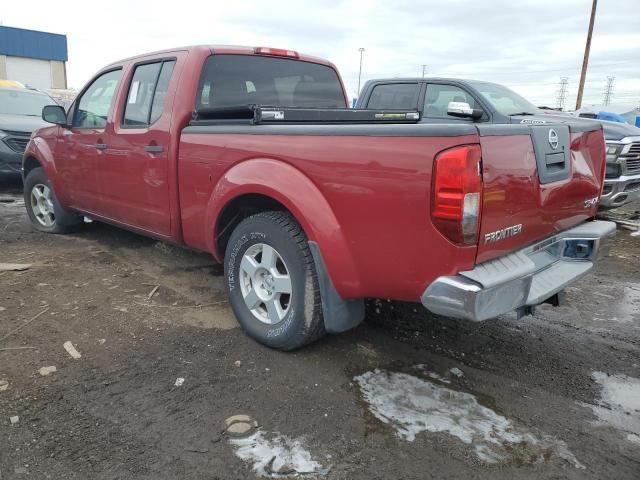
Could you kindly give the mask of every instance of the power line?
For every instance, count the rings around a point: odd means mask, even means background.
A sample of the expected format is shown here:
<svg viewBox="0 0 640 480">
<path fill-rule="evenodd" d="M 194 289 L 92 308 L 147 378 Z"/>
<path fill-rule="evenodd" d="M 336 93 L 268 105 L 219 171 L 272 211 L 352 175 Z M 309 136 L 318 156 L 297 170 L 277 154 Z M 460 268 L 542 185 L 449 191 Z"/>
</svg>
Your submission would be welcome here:
<svg viewBox="0 0 640 480">
<path fill-rule="evenodd" d="M 505 71 L 481 72 L 480 71 L 448 72 L 442 75 L 487 75 L 491 76 L 508 74 L 509 75 L 527 75 L 531 73 L 541 73 L 560 72 L 575 71 L 575 68 L 569 68 L 534 70 L 517 70 L 511 71 L 503 70 Z M 633 61 L 621 61 L 615 62 L 593 64 L 589 65 L 591 69 L 601 67 L 615 66 L 616 65 L 638 63 Z"/>
</svg>

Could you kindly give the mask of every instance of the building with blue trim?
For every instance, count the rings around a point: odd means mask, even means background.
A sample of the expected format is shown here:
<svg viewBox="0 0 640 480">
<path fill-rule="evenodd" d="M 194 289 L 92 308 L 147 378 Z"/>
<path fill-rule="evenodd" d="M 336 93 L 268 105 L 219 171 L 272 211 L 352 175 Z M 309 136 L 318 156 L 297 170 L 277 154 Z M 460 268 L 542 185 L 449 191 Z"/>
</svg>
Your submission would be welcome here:
<svg viewBox="0 0 640 480">
<path fill-rule="evenodd" d="M 66 63 L 68 59 L 67 40 L 66 35 L 17 28 L 0 25 L 0 79 L 14 80 L 35 88 L 46 89 L 67 89 Z"/>
</svg>

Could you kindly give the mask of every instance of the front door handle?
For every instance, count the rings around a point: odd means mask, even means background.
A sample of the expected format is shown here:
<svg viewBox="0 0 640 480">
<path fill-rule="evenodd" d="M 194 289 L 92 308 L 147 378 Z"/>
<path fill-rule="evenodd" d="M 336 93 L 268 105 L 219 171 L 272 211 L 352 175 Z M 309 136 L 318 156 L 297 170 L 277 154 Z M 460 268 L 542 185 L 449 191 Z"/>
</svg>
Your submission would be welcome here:
<svg viewBox="0 0 640 480">
<path fill-rule="evenodd" d="M 106 150 L 107 148 L 107 144 L 103 143 L 97 143 L 96 145 L 95 143 L 95 148 L 99 150 Z"/>
<path fill-rule="evenodd" d="M 163 150 L 163 146 L 161 145 L 145 145 L 144 147 L 144 151 L 151 153 L 161 153 Z"/>
</svg>

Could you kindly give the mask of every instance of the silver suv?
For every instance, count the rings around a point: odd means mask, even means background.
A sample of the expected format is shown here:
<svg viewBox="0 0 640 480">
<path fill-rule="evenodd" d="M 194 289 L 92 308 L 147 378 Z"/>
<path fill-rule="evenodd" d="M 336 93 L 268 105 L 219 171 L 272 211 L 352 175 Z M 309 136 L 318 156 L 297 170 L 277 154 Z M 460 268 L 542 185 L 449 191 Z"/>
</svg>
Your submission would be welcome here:
<svg viewBox="0 0 640 480">
<path fill-rule="evenodd" d="M 604 188 L 600 203 L 601 208 L 614 208 L 636 200 L 640 200 L 640 129 L 627 124 L 601 121 L 604 128 L 607 147 L 607 162 Z"/>
</svg>

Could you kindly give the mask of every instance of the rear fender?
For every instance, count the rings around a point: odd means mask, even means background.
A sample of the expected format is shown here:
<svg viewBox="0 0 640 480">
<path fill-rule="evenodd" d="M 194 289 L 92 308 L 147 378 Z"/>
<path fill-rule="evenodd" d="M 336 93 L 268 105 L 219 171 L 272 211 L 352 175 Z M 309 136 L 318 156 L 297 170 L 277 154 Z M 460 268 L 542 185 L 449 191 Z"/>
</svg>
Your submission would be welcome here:
<svg viewBox="0 0 640 480">
<path fill-rule="evenodd" d="M 349 248 L 340 225 L 330 206 L 320 191 L 312 181 L 299 170 L 286 163 L 270 159 L 251 159 L 235 165 L 221 177 L 208 204 L 206 223 L 207 231 L 215 233 L 207 236 L 207 246 L 217 260 L 222 261 L 222 253 L 218 251 L 216 239 L 220 232 L 216 231 L 217 220 L 226 205 L 235 198 L 247 194 L 261 194 L 272 198 L 286 207 L 301 225 L 310 241 L 316 242 L 326 264 L 327 271 L 337 291 L 342 298 L 349 298 L 349 293 L 356 290 L 360 283 Z"/>
</svg>

